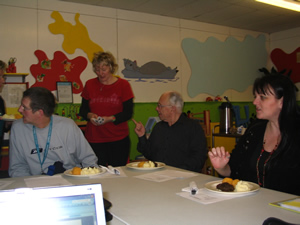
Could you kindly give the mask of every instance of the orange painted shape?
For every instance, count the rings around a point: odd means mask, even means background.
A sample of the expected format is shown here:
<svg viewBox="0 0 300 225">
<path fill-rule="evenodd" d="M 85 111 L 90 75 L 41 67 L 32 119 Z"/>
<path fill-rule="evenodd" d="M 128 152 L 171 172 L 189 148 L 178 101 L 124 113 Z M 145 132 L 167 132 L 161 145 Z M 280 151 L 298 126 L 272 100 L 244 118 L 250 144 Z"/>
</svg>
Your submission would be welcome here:
<svg viewBox="0 0 300 225">
<path fill-rule="evenodd" d="M 59 12 L 55 11 L 53 11 L 51 15 L 52 18 L 56 21 L 48 26 L 48 27 L 51 33 L 56 34 L 63 34 L 64 36 L 64 40 L 62 46 L 64 50 L 65 51 L 70 54 L 73 54 L 77 48 L 82 49 L 87 55 L 90 62 L 92 62 L 93 57 L 95 52 L 103 51 L 103 48 L 98 45 L 91 40 L 89 36 L 87 28 L 79 21 L 80 14 L 76 13 L 75 17 L 75 21 L 76 23 L 74 26 L 70 23 L 65 21 Z"/>
</svg>

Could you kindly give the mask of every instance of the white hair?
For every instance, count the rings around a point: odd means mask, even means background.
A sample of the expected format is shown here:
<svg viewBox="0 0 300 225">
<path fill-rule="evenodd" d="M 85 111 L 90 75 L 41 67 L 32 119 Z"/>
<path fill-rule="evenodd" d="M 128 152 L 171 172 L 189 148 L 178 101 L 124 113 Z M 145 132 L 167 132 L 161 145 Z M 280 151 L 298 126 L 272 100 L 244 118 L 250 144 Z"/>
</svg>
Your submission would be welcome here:
<svg viewBox="0 0 300 225">
<path fill-rule="evenodd" d="M 181 94 L 175 91 L 170 91 L 169 93 L 168 91 L 169 99 L 170 104 L 176 107 L 178 112 L 181 113 L 182 113 L 183 108 L 184 104 L 183 98 L 182 98 Z"/>
</svg>

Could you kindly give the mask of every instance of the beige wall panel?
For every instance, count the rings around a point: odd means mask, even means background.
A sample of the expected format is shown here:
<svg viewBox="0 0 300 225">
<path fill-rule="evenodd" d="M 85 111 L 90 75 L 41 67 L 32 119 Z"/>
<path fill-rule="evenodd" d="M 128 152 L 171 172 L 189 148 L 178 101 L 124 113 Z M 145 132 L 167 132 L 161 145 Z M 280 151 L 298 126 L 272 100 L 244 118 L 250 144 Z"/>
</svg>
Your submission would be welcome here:
<svg viewBox="0 0 300 225">
<path fill-rule="evenodd" d="M 142 79 L 146 82 L 141 82 L 136 79 L 130 79 L 130 82 L 133 88 L 135 95 L 135 102 L 156 102 L 163 91 L 176 90 L 181 92 L 181 85 L 182 80 L 181 75 L 183 71 L 180 66 L 180 47 L 179 32 L 178 28 L 130 21 L 122 21 L 118 20 L 118 45 L 119 65 L 120 67 L 119 72 L 122 77 L 121 71 L 124 69 L 124 64 L 123 60 L 124 58 L 137 61 L 138 66 L 142 66 L 151 61 L 156 61 L 161 63 L 168 67 L 174 68 L 178 67 L 179 72 L 177 73 L 175 78 L 180 78 L 175 81 L 156 82 L 155 79 Z"/>
<path fill-rule="evenodd" d="M 38 5 L 39 9 L 44 10 L 59 11 L 63 12 L 76 13 L 95 16 L 99 17 L 114 18 L 116 17 L 116 10 L 111 8 L 107 8 L 90 5 L 85 4 L 73 3 L 57 0 L 38 0 Z"/>
<path fill-rule="evenodd" d="M 128 21 L 136 21 L 147 24 L 158 24 L 162 25 L 175 27 L 179 27 L 180 21 L 181 20 L 169 17 L 155 15 L 151 14 L 135 12 L 131 11 L 123 10 L 117 10 L 117 15 L 118 19 Z"/>
<path fill-rule="evenodd" d="M 0 3 L 0 5 L 9 6 L 25 7 L 28 8 L 37 8 L 38 4 L 38 0 L 1 0 Z"/>
<path fill-rule="evenodd" d="M 32 53 L 37 47 L 37 14 L 36 10 L 27 8 L 14 7 L 6 6 L 0 6 L 0 21 L 2 21 L 1 25 L 0 34 L 1 39 L 0 46 L 0 59 L 8 63 L 9 57 L 16 57 L 17 59 L 16 65 L 18 73 L 29 73 L 29 66 L 30 62 L 36 62 L 35 58 Z"/>
</svg>

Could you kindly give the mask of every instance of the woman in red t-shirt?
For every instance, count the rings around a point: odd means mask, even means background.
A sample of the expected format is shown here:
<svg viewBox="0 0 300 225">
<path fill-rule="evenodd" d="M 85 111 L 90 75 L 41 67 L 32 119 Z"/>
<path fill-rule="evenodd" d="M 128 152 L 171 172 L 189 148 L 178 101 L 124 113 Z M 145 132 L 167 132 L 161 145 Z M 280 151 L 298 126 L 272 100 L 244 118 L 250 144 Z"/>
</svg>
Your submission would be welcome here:
<svg viewBox="0 0 300 225">
<path fill-rule="evenodd" d="M 86 128 L 85 133 L 86 138 L 90 144 L 98 158 L 98 164 L 103 165 L 122 166 L 126 164 L 129 156 L 130 148 L 129 130 L 127 121 L 132 118 L 133 110 L 133 102 L 134 94 L 128 81 L 114 75 L 114 74 L 118 67 L 112 54 L 108 52 L 99 52 L 95 54 L 92 62 L 94 72 L 98 76 L 87 81 L 81 95 L 82 99 L 82 103 L 80 109 L 80 114 L 85 120 L 89 121 Z"/>
</svg>

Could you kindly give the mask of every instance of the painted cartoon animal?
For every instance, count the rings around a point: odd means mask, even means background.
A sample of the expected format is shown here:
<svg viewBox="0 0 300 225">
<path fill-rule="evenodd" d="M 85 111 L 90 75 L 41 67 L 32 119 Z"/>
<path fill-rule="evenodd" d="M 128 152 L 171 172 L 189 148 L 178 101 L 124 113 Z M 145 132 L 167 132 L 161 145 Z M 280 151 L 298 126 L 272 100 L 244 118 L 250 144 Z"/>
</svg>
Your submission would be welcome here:
<svg viewBox="0 0 300 225">
<path fill-rule="evenodd" d="M 134 61 L 127 59 L 123 59 L 125 68 L 122 72 L 123 73 L 125 78 L 135 78 L 142 79 L 140 78 L 153 79 L 174 79 L 178 71 L 177 68 L 172 69 L 159 62 L 153 61 L 151 61 L 145 64 L 140 67 L 138 66 L 136 61 Z"/>
</svg>

